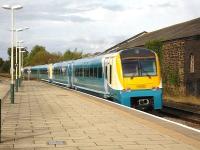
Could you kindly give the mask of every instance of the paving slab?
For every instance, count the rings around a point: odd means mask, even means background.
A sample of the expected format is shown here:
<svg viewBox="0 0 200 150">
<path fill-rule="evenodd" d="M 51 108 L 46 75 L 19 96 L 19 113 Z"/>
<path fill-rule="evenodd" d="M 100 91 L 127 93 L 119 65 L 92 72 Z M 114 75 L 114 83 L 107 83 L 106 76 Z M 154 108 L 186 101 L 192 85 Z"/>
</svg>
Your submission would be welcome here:
<svg viewBox="0 0 200 150">
<path fill-rule="evenodd" d="M 3 99 L 6 95 L 9 90 L 10 84 L 9 83 L 9 79 L 8 78 L 0 77 L 0 99 Z"/>
<path fill-rule="evenodd" d="M 24 81 L 22 86 L 16 94 L 15 104 L 10 104 L 8 97 L 4 102 L 2 110 L 2 142 L 0 145 L 0 149 L 22 149 L 39 150 L 54 149 L 59 150 L 63 149 L 76 150 L 128 150 L 148 150 L 152 149 L 167 150 L 173 149 L 190 150 L 196 150 L 200 149 L 200 141 L 173 130 L 173 129 L 164 127 L 157 122 L 153 122 L 143 117 L 133 113 L 131 114 L 115 107 L 98 101 L 93 97 L 87 96 L 70 90 L 64 89 L 45 83 L 33 81 Z"/>
</svg>

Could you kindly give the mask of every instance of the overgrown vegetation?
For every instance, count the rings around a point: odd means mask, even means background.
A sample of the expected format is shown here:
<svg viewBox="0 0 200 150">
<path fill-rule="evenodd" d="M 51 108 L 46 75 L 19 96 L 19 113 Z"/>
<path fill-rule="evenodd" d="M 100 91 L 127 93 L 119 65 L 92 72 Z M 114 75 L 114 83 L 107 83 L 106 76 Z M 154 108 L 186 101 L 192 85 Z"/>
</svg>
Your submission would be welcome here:
<svg viewBox="0 0 200 150">
<path fill-rule="evenodd" d="M 163 44 L 161 40 L 151 40 L 153 41 L 149 41 L 145 43 L 145 47 L 157 53 L 158 56 L 160 61 L 160 64 L 162 64 L 163 55 L 162 48 Z"/>
<path fill-rule="evenodd" d="M 180 80 L 178 70 L 174 69 L 169 69 L 169 68 L 168 64 L 164 64 L 163 59 L 163 44 L 161 40 L 153 40 L 145 43 L 145 47 L 156 52 L 159 58 L 161 67 L 161 72 L 163 84 L 164 89 L 164 93 L 168 95 L 173 95 L 174 97 L 178 92 L 179 94 L 177 86 L 178 88 L 180 85 Z"/>
<path fill-rule="evenodd" d="M 168 74 L 168 79 L 169 83 L 175 86 L 179 86 L 180 81 L 178 72 L 176 71 L 169 71 Z"/>
</svg>

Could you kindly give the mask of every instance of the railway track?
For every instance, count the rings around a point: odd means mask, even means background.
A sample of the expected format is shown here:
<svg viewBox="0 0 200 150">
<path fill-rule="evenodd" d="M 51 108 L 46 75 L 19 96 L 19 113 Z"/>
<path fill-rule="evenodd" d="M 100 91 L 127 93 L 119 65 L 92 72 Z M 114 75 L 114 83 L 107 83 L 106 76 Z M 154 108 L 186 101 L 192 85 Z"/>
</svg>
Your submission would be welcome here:
<svg viewBox="0 0 200 150">
<path fill-rule="evenodd" d="M 151 114 L 164 118 L 180 123 L 196 128 L 200 129 L 200 114 L 198 113 L 193 112 L 178 108 L 165 105 L 163 105 L 163 109 L 159 111 L 150 112 Z"/>
<path fill-rule="evenodd" d="M 200 125 L 200 114 L 198 113 L 197 113 L 190 111 L 185 110 L 177 108 L 164 105 L 162 111 L 161 109 L 162 113 L 165 113 L 171 115 L 175 117 L 177 117 L 189 122 L 195 123 Z"/>
</svg>

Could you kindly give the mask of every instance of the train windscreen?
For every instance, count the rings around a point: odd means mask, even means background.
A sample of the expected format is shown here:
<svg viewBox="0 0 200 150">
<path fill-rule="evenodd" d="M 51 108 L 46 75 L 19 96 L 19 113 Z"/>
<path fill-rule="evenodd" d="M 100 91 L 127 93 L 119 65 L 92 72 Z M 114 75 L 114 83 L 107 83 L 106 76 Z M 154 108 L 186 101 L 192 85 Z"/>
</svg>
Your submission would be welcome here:
<svg viewBox="0 0 200 150">
<path fill-rule="evenodd" d="M 121 59 L 123 74 L 124 77 L 135 77 L 144 76 L 148 76 L 148 77 L 157 75 L 156 66 L 156 60 L 155 55 L 152 51 L 144 49 L 132 49 L 130 50 L 126 50 L 121 52 Z"/>
<path fill-rule="evenodd" d="M 144 76 L 155 76 L 156 74 L 156 62 L 154 58 L 149 58 L 145 59 L 131 59 L 123 60 L 122 62 L 123 74 L 125 77 L 129 77 Z"/>
</svg>

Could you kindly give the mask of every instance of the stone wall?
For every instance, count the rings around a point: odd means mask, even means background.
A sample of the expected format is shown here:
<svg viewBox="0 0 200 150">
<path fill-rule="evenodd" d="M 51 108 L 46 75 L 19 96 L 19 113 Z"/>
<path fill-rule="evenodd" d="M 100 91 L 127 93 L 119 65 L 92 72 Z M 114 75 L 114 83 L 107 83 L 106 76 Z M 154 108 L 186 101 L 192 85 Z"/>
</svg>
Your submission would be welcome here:
<svg viewBox="0 0 200 150">
<path fill-rule="evenodd" d="M 163 43 L 163 54 L 162 69 L 164 88 L 166 93 L 169 94 L 177 96 L 179 95 L 184 96 L 185 94 L 186 87 L 185 86 L 184 66 L 185 62 L 184 63 L 185 53 L 185 40 L 175 40 L 173 41 L 167 41 Z"/>
</svg>

